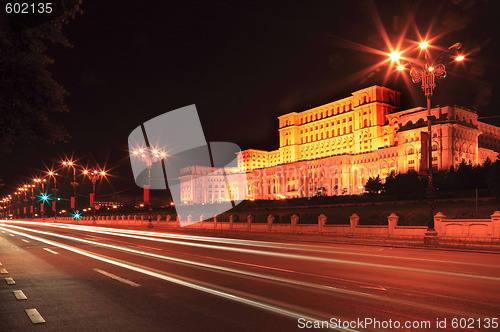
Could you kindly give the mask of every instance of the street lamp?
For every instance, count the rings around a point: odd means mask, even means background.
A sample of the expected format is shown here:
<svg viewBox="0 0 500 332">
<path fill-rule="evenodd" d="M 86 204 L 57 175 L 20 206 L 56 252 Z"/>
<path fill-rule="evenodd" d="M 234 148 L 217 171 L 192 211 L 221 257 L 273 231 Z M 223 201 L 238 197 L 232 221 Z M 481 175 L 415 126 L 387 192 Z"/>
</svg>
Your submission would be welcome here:
<svg viewBox="0 0 500 332">
<path fill-rule="evenodd" d="M 444 79 L 446 76 L 446 64 L 452 61 L 449 55 L 453 52 L 457 53 L 462 47 L 461 43 L 457 43 L 451 46 L 434 59 L 431 58 L 428 49 L 430 46 L 426 40 L 419 43 L 420 50 L 424 52 L 424 61 L 417 63 L 406 59 L 403 63 L 399 62 L 401 58 L 401 53 L 394 51 L 389 55 L 389 59 L 394 62 L 398 62 L 397 70 L 402 71 L 407 67 L 410 67 L 410 74 L 413 83 L 417 83 L 421 82 L 421 87 L 426 97 L 427 103 L 427 136 L 422 135 L 422 141 L 427 138 L 427 165 L 422 165 L 421 166 L 421 173 L 423 166 L 427 167 L 428 182 L 427 195 L 430 213 L 430 217 L 428 221 L 428 227 L 424 237 L 424 244 L 431 245 L 438 245 L 438 239 L 434 226 L 434 210 L 436 206 L 434 199 L 434 190 L 432 182 L 432 134 L 431 97 L 436 86 L 435 79 Z M 463 55 L 456 55 L 454 60 L 459 61 L 465 60 Z"/>
<path fill-rule="evenodd" d="M 59 174 L 51 170 L 47 172 L 48 178 L 49 176 L 49 182 L 51 178 L 52 178 L 54 182 L 54 187 L 53 185 L 52 191 L 54 195 L 54 198 L 52 204 L 52 209 L 54 212 L 54 220 L 58 219 L 57 218 L 57 198 L 58 200 L 57 193 L 58 189 L 57 188 L 57 183 L 56 176 L 59 175 Z"/>
<path fill-rule="evenodd" d="M 95 170 L 84 170 L 83 173 L 84 177 L 85 175 L 87 176 L 91 179 L 93 187 L 93 191 L 90 195 L 90 204 L 88 205 L 92 206 L 93 212 L 93 222 L 95 225 L 96 219 L 95 213 L 96 209 L 95 201 L 96 187 L 96 183 L 97 179 L 101 179 L 107 175 L 105 171 L 103 170 L 97 170 L 93 169 Z"/>
<path fill-rule="evenodd" d="M 148 224 L 148 228 L 153 228 L 152 218 L 153 212 L 149 197 L 149 191 L 151 184 L 151 170 L 153 163 L 157 162 L 163 159 L 167 156 L 167 153 L 159 149 L 155 148 L 147 148 L 139 147 L 131 151 L 132 157 L 146 163 L 148 170 L 148 185 L 144 187 L 144 202 L 148 207 L 148 218 L 149 222 Z"/>
<path fill-rule="evenodd" d="M 78 213 L 77 207 L 76 196 L 76 187 L 78 183 L 76 181 L 76 172 L 75 168 L 76 164 L 71 160 L 67 160 L 69 161 L 63 161 L 62 164 L 65 167 L 71 167 L 73 171 L 73 181 L 71 184 L 73 187 L 73 196 L 71 199 L 71 207 Z"/>
<path fill-rule="evenodd" d="M 45 187 L 46 179 L 44 178 L 37 178 L 33 179 L 34 182 L 42 186 L 42 190 L 40 210 L 41 216 L 43 220 L 44 217 L 44 205 L 48 198 L 46 195 L 44 187 Z M 45 198 L 45 199 L 43 198 L 44 196 Z"/>
</svg>

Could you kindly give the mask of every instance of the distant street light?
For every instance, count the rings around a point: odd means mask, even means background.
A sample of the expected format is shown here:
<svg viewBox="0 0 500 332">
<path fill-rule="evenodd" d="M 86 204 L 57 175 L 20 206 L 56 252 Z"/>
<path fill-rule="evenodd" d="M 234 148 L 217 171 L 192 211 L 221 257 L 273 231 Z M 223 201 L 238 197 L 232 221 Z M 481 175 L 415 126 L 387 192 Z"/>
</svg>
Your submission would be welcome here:
<svg viewBox="0 0 500 332">
<path fill-rule="evenodd" d="M 56 176 L 59 174 L 55 172 L 51 170 L 47 172 L 48 178 L 49 176 L 49 182 L 51 178 L 54 182 L 54 185 L 52 189 L 52 191 L 54 195 L 54 199 L 52 203 L 52 209 L 54 212 L 54 218 L 56 221 L 57 217 L 57 202 L 58 198 L 57 191 L 58 193 L 57 185 L 57 181 Z"/>
<path fill-rule="evenodd" d="M 148 205 L 148 218 L 149 222 L 148 224 L 148 228 L 153 228 L 152 218 L 153 212 L 149 197 L 150 192 L 149 192 L 151 184 L 151 170 L 153 163 L 157 162 L 163 159 L 167 156 L 167 153 L 159 149 L 155 148 L 148 148 L 138 147 L 132 151 L 132 157 L 140 160 L 146 163 L 148 170 L 148 185 L 143 187 L 144 193 L 144 203 Z"/>
<path fill-rule="evenodd" d="M 430 218 L 428 222 L 428 228 L 425 234 L 424 243 L 431 245 L 438 245 L 438 240 L 437 233 L 434 228 L 434 211 L 435 207 L 434 196 L 434 190 L 432 182 L 432 139 L 431 130 L 432 126 L 431 105 L 431 97 L 436 86 L 435 79 L 444 79 L 446 75 L 445 65 L 451 61 L 449 52 L 457 52 L 462 46 L 459 42 L 451 46 L 434 59 L 431 59 L 428 50 L 430 46 L 426 40 L 419 43 L 420 50 L 424 51 L 424 61 L 420 63 L 413 62 L 405 59 L 404 63 L 400 63 L 401 53 L 394 51 L 389 55 L 389 59 L 394 62 L 398 62 L 397 69 L 402 72 L 406 67 L 410 67 L 410 73 L 413 83 L 417 83 L 422 82 L 421 85 L 427 100 L 427 120 L 428 124 L 427 131 L 428 136 L 427 157 L 427 173 L 429 180 L 427 191 L 427 195 L 430 211 Z M 457 55 L 453 58 L 457 61 L 465 60 L 463 55 Z"/>
<path fill-rule="evenodd" d="M 78 213 L 77 203 L 76 196 L 76 187 L 78 184 L 76 181 L 76 172 L 75 168 L 76 164 L 71 160 L 65 160 L 67 161 L 63 161 L 62 164 L 64 167 L 68 167 L 72 168 L 73 172 L 73 181 L 71 184 L 73 187 L 73 196 L 71 199 L 71 207 Z"/>
<path fill-rule="evenodd" d="M 107 175 L 106 171 L 102 170 L 97 170 L 93 169 L 95 170 L 85 170 L 84 169 L 83 174 L 87 176 L 91 179 L 93 187 L 93 191 L 91 195 L 90 196 L 90 200 L 89 204 L 92 208 L 93 212 L 93 223 L 97 222 L 96 221 L 96 207 L 95 203 L 96 193 L 96 183 L 98 179 L 101 179 Z"/>
</svg>

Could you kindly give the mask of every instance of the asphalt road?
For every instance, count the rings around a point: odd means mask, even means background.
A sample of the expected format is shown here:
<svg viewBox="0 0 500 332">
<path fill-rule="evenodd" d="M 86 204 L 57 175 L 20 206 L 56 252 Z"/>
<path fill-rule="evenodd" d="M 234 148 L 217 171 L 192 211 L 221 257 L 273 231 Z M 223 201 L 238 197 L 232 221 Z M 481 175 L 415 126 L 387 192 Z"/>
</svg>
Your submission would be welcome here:
<svg viewBox="0 0 500 332">
<path fill-rule="evenodd" d="M 167 232 L 59 224 L 0 221 L 0 269 L 2 279 L 0 285 L 0 331 L 280 331 L 315 330 L 320 327 L 343 330 L 437 330 L 465 330 L 478 331 L 498 329 L 500 314 L 500 254 L 335 244 L 318 244 L 281 240 L 275 238 L 254 240 L 219 234 L 206 235 L 184 232 Z"/>
</svg>

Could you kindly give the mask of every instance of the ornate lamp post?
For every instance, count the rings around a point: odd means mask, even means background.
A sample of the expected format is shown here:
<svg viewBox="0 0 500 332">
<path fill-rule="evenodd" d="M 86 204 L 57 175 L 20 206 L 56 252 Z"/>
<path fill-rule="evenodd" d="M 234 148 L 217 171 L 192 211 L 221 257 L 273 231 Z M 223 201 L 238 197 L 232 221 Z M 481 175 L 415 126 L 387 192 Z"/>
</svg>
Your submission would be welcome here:
<svg viewBox="0 0 500 332">
<path fill-rule="evenodd" d="M 93 187 L 93 191 L 90 195 L 90 204 L 88 204 L 92 207 L 93 213 L 93 222 L 95 225 L 96 221 L 96 207 L 95 203 L 96 185 L 97 179 L 101 179 L 107 175 L 105 171 L 103 170 L 97 170 L 93 169 L 95 170 L 85 170 L 84 169 L 83 174 L 87 176 L 91 179 Z"/>
<path fill-rule="evenodd" d="M 410 69 L 410 74 L 413 83 L 421 83 L 421 87 L 426 97 L 427 103 L 427 135 L 422 137 L 427 139 L 427 157 L 422 159 L 427 161 L 427 165 L 421 165 L 421 172 L 423 167 L 427 167 L 428 184 L 427 193 L 427 197 L 430 213 L 427 230 L 424 237 L 424 244 L 429 245 L 438 245 L 438 239 L 437 233 L 434 228 L 434 210 L 436 207 L 434 200 L 434 190 L 432 178 L 433 167 L 432 166 L 432 128 L 431 99 L 435 86 L 436 88 L 435 79 L 444 79 L 446 76 L 446 69 L 445 65 L 451 61 L 450 53 L 455 52 L 454 60 L 459 61 L 465 60 L 462 55 L 456 55 L 457 51 L 461 49 L 462 46 L 459 42 L 451 46 L 434 59 L 431 58 L 428 51 L 429 45 L 426 41 L 422 41 L 419 45 L 424 54 L 424 61 L 411 61 L 405 58 L 400 63 L 401 53 L 394 51 L 390 56 L 390 61 L 396 61 L 399 63 L 397 67 L 398 71 L 402 71 L 409 67 Z"/>
<path fill-rule="evenodd" d="M 146 148 L 140 147 L 132 150 L 132 154 L 133 158 L 137 158 L 142 161 L 146 163 L 148 170 L 148 186 L 144 188 L 144 203 L 148 208 L 148 228 L 153 228 L 152 218 L 153 212 L 149 197 L 149 191 L 151 184 L 151 170 L 153 163 L 157 162 L 166 157 L 167 153 L 158 149 Z"/>
<path fill-rule="evenodd" d="M 57 182 L 56 177 L 58 174 L 51 170 L 47 172 L 48 178 L 49 176 L 49 182 L 51 178 L 52 178 L 54 182 L 54 187 L 53 185 L 52 191 L 54 194 L 54 198 L 52 204 L 52 209 L 54 212 L 54 220 L 58 219 L 57 218 L 57 198 L 58 200 L 57 193 L 58 191 L 57 186 Z"/>
<path fill-rule="evenodd" d="M 76 164 L 71 160 L 67 161 L 63 161 L 62 164 L 64 167 L 68 167 L 72 168 L 73 172 L 73 181 L 71 184 L 73 187 L 73 196 L 71 199 L 71 207 L 76 211 L 74 212 L 78 212 L 77 206 L 76 195 L 76 187 L 78 184 L 76 181 L 76 172 L 75 168 Z"/>
<path fill-rule="evenodd" d="M 44 204 L 47 199 L 47 196 L 45 192 L 45 188 L 46 179 L 44 178 L 35 178 L 33 181 L 36 183 L 41 185 L 42 187 L 42 198 L 40 207 L 40 211 L 42 219 L 44 218 Z"/>
</svg>

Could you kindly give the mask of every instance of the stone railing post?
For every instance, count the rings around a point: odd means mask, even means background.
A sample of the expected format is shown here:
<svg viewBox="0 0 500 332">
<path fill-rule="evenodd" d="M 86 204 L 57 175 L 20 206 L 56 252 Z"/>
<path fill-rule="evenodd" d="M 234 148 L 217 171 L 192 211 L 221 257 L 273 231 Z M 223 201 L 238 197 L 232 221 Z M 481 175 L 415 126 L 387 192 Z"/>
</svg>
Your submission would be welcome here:
<svg viewBox="0 0 500 332">
<path fill-rule="evenodd" d="M 246 219 L 247 221 L 247 230 L 251 231 L 252 224 L 254 220 L 254 216 L 250 214 L 251 215 L 248 215 Z"/>
<path fill-rule="evenodd" d="M 443 235 L 445 234 L 440 234 L 445 231 L 444 230 L 442 226 L 442 220 L 446 218 L 446 217 L 443 213 L 439 212 L 434 216 L 434 224 L 435 230 L 438 234 Z"/>
<path fill-rule="evenodd" d="M 323 227 L 326 222 L 327 222 L 327 218 L 324 214 L 320 214 L 318 217 L 318 231 L 321 232 L 323 231 Z"/>
<path fill-rule="evenodd" d="M 201 216 L 200 214 L 200 220 L 198 221 L 203 222 L 204 218 L 204 217 L 203 213 Z"/>
<path fill-rule="evenodd" d="M 354 213 L 354 214 L 350 216 L 350 229 L 351 233 L 355 233 L 356 231 L 356 227 L 358 226 L 359 220 L 360 219 L 358 215 Z"/>
<path fill-rule="evenodd" d="M 299 216 L 297 214 L 293 214 L 291 217 L 291 224 L 292 232 L 295 232 L 296 228 L 296 226 L 299 220 Z"/>
<path fill-rule="evenodd" d="M 492 229 L 492 237 L 495 238 L 500 238 L 500 211 L 496 211 L 491 215 Z"/>
<path fill-rule="evenodd" d="M 191 224 L 192 219 L 192 215 L 188 215 L 187 217 L 187 221 Z"/>
<path fill-rule="evenodd" d="M 166 217 L 166 221 L 167 223 L 171 221 L 171 215 L 167 215 Z"/>
<path fill-rule="evenodd" d="M 397 226 L 399 218 L 396 214 L 392 213 L 387 217 L 388 219 L 388 232 L 389 236 L 393 235 L 394 233 L 395 227 Z"/>
<path fill-rule="evenodd" d="M 233 224 L 235 220 L 235 216 L 234 215 L 230 215 L 229 219 L 230 227 L 229 227 L 231 231 L 233 228 Z"/>
<path fill-rule="evenodd" d="M 214 216 L 213 221 L 214 219 L 214 229 L 218 228 L 217 227 L 217 216 Z"/>
<path fill-rule="evenodd" d="M 267 218 L 268 230 L 269 232 L 272 231 L 272 227 L 273 223 L 275 220 L 275 216 L 271 214 Z"/>
<path fill-rule="evenodd" d="M 157 218 L 157 222 L 160 222 L 161 220 L 161 215 L 158 215 Z"/>
</svg>

